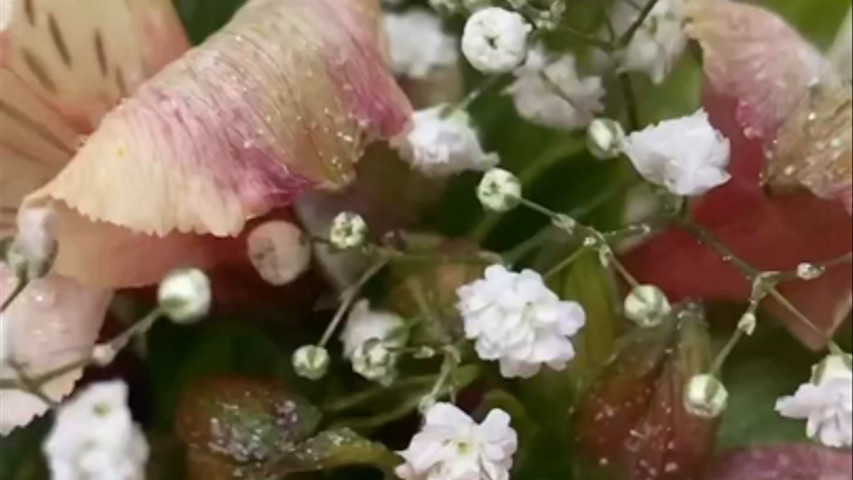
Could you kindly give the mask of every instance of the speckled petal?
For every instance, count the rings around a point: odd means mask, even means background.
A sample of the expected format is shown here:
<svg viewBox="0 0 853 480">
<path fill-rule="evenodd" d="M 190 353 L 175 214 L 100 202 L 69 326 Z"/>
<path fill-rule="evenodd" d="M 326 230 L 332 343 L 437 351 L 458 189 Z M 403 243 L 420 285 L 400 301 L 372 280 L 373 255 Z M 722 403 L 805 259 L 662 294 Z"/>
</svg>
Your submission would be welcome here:
<svg viewBox="0 0 853 480">
<path fill-rule="evenodd" d="M 49 276 L 32 282 L 9 307 L 3 314 L 3 321 L 8 322 L 11 339 L 11 356 L 31 377 L 68 364 L 87 354 L 96 341 L 111 297 L 110 291 L 85 289 L 71 279 L 55 276 Z M 45 413 L 49 407 L 33 395 L 14 390 L 1 390 L 0 395 L 0 435 L 5 435 L 16 428 L 28 424 L 32 419 Z M 71 393 L 77 380 L 82 376 L 82 369 L 78 369 L 45 384 L 43 390 L 51 398 L 58 401 Z M 13 290 L 17 281 L 12 272 L 5 264 L 0 264 L 0 299 L 5 300 Z M 7 366 L 1 366 L 0 378 L 14 378 L 14 372 Z"/>
<path fill-rule="evenodd" d="M 7 225 L 26 194 L 43 185 L 71 159 L 82 136 L 92 132 L 102 116 L 144 80 L 187 49 L 188 45 L 175 11 L 168 0 L 134 0 L 99 2 L 73 2 L 57 0 L 4 0 L 4 8 L 9 8 L 0 33 L 0 141 L 2 174 L 0 184 L 4 193 L 0 198 L 2 234 L 11 230 Z"/>
<path fill-rule="evenodd" d="M 407 124 L 411 108 L 388 71 L 379 46 L 378 3 L 373 1 L 297 0 L 253 0 L 240 10 L 230 24 L 199 47 L 165 69 L 109 114 L 66 169 L 54 181 L 30 198 L 30 202 L 62 201 L 87 218 L 124 227 L 135 232 L 161 236 L 174 232 L 229 236 L 239 234 L 247 220 L 265 214 L 274 207 L 291 203 L 300 193 L 312 188 L 337 188 L 351 181 L 355 164 L 369 139 L 397 135 Z"/>
<path fill-rule="evenodd" d="M 770 11 L 747 3 L 728 0 L 692 0 L 689 5 L 687 34 L 702 45 L 705 72 L 715 88 L 739 100 L 738 119 L 748 136 L 770 138 L 810 87 L 827 79 L 826 75 L 834 75 L 823 56 L 782 19 Z"/>
</svg>

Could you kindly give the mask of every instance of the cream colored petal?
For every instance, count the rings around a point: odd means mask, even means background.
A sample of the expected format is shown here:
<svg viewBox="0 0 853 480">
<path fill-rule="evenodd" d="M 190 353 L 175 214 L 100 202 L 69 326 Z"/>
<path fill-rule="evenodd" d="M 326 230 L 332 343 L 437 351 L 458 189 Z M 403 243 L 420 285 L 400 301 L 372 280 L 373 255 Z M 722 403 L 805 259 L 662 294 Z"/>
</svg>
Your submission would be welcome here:
<svg viewBox="0 0 853 480">
<path fill-rule="evenodd" d="M 46 184 L 45 174 L 55 176 L 72 157 L 83 137 L 93 131 L 102 116 L 145 79 L 189 48 L 176 14 L 168 0 L 3 0 L 4 17 L 0 35 L 0 158 L 0 190 L 12 189 L 14 193 L 4 194 L 0 203 L 4 213 L 17 208 L 26 192 L 20 189 L 26 184 L 31 190 Z"/>
<path fill-rule="evenodd" d="M 379 47 L 379 3 L 365 0 L 254 0 L 249 2 L 222 31 L 147 82 L 132 96 L 110 113 L 59 177 L 28 199 L 33 205 L 47 203 L 68 205 L 60 210 L 80 218 L 59 223 L 60 256 L 79 264 L 79 268 L 65 269 L 62 257 L 57 270 L 79 278 L 87 273 L 77 246 L 111 242 L 94 237 L 111 231 L 107 228 L 70 232 L 61 225 L 82 225 L 81 220 L 120 227 L 152 239 L 177 234 L 208 234 L 221 237 L 238 235 L 248 220 L 261 216 L 274 208 L 291 204 L 298 195 L 311 188 L 336 189 L 352 181 L 355 164 L 369 140 L 394 136 L 406 127 L 412 110 L 388 70 Z M 80 242 L 70 242 L 70 235 L 79 235 Z"/>
</svg>

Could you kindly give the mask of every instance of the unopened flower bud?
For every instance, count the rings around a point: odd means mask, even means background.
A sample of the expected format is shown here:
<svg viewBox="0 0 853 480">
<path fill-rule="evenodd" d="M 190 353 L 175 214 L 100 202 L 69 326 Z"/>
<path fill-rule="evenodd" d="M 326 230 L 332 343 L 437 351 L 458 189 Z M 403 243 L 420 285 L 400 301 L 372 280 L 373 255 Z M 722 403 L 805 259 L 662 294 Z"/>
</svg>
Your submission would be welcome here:
<svg viewBox="0 0 853 480">
<path fill-rule="evenodd" d="M 30 280 L 44 276 L 51 268 L 57 249 L 57 242 L 55 236 L 56 214 L 51 208 L 28 208 L 21 211 L 17 220 L 18 232 L 7 253 L 7 262 L 17 274 Z"/>
<path fill-rule="evenodd" d="M 158 300 L 160 308 L 166 316 L 176 323 L 185 324 L 196 323 L 208 314 L 212 298 L 211 285 L 209 279 L 201 270 L 193 268 L 177 269 L 170 273 L 161 281 L 158 292 Z"/>
<path fill-rule="evenodd" d="M 746 312 L 741 318 L 738 325 L 738 328 L 751 337 L 754 334 L 757 327 L 757 318 L 755 314 L 751 312 Z"/>
<path fill-rule="evenodd" d="M 310 267 L 312 249 L 311 245 L 300 228 L 282 219 L 264 223 L 253 230 L 247 237 L 247 253 L 250 261 L 260 276 L 268 283 L 278 286 L 287 284 L 294 280 L 306 271 Z"/>
<path fill-rule="evenodd" d="M 307 345 L 297 349 L 292 358 L 292 362 L 295 372 L 301 377 L 314 381 L 319 380 L 325 376 L 328 372 L 331 361 L 328 351 L 322 347 L 311 345 Z"/>
<path fill-rule="evenodd" d="M 503 169 L 495 168 L 488 171 L 483 177 L 478 187 L 477 191 L 479 200 L 485 209 L 497 212 L 506 212 L 516 207 L 520 202 L 522 191 L 521 183 L 515 175 Z"/>
<path fill-rule="evenodd" d="M 342 212 L 336 216 L 332 223 L 330 234 L 330 242 L 337 248 L 343 250 L 355 248 L 364 244 L 367 238 L 368 228 L 366 221 L 358 214 L 351 212 Z"/>
<path fill-rule="evenodd" d="M 396 377 L 396 371 L 397 355 L 390 351 L 385 343 L 378 339 L 374 338 L 367 341 L 358 348 L 352 357 L 352 363 L 354 371 L 368 380 L 390 385 Z"/>
<path fill-rule="evenodd" d="M 625 133 L 621 125 L 614 120 L 606 118 L 597 118 L 591 122 L 587 130 L 587 145 L 590 152 L 595 158 L 603 160 L 615 158 L 620 155 L 625 137 Z"/>
<path fill-rule="evenodd" d="M 825 273 L 825 269 L 821 267 L 814 265 L 810 263 L 800 263 L 797 268 L 797 276 L 801 279 L 809 281 L 818 279 Z"/>
<path fill-rule="evenodd" d="M 91 353 L 91 358 L 95 365 L 102 367 L 110 365 L 115 359 L 118 353 L 114 347 L 108 343 L 106 344 L 99 344 L 94 347 Z"/>
<path fill-rule="evenodd" d="M 642 327 L 653 327 L 661 324 L 665 317 L 671 313 L 671 306 L 666 296 L 662 290 L 655 286 L 651 285 L 641 285 L 634 288 L 626 298 L 624 304 L 624 311 L 627 318 L 633 321 Z"/>
<path fill-rule="evenodd" d="M 690 414 L 704 418 L 715 418 L 720 416 L 725 410 L 727 406 L 729 394 L 726 388 L 719 379 L 711 375 L 695 375 L 689 382 L 686 390 L 685 399 L 685 407 Z"/>
</svg>

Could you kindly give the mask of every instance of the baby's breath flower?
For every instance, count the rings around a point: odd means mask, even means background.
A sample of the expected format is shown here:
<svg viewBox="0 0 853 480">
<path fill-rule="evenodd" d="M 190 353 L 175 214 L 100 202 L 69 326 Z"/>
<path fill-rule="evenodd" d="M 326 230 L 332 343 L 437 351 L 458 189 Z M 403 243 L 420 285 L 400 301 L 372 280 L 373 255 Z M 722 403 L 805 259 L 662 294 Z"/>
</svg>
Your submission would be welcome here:
<svg viewBox="0 0 853 480">
<path fill-rule="evenodd" d="M 532 28 L 520 14 L 497 7 L 489 7 L 475 12 L 468 20 L 465 27 L 462 40 L 462 52 L 474 68 L 482 72 L 491 74 L 508 72 L 519 66 L 525 60 L 527 53 L 527 41 L 528 35 Z"/>
<path fill-rule="evenodd" d="M 688 41 L 684 28 L 686 17 L 685 0 L 659 0 L 643 24 L 636 32 L 627 48 L 617 54 L 620 72 L 630 71 L 643 72 L 656 84 L 662 83 L 686 48 Z M 612 21 L 617 32 L 624 35 L 640 14 L 639 9 L 629 2 L 617 2 L 612 17 Z"/>
<path fill-rule="evenodd" d="M 510 416 L 502 410 L 492 410 L 481 424 L 477 424 L 465 413 L 452 404 L 439 403 L 430 407 L 425 416 L 425 423 L 421 430 L 413 439 L 408 449 L 400 454 L 406 462 L 395 471 L 402 480 L 509 480 L 509 475 L 518 446 L 517 433 L 512 429 Z"/>
<path fill-rule="evenodd" d="M 340 340 L 344 343 L 344 355 L 351 361 L 354 371 L 369 380 L 389 385 L 396 377 L 396 365 L 400 355 L 393 350 L 406 346 L 408 339 L 403 319 L 397 315 L 389 312 L 371 310 L 368 302 L 364 300 L 359 302 L 352 308 Z"/>
<path fill-rule="evenodd" d="M 55 480 L 143 480 L 145 476 L 145 465 L 148 457 L 149 449 L 142 431 L 133 422 L 131 414 L 127 406 L 127 387 L 122 381 L 93 384 L 58 410 L 54 425 L 43 447 L 51 473 L 51 478 Z"/>
<path fill-rule="evenodd" d="M 688 383 L 685 395 L 685 407 L 690 414 L 704 418 L 715 418 L 720 416 L 724 412 L 727 407 L 729 394 L 726 388 L 719 379 L 714 376 L 705 374 L 692 377 Z"/>
<path fill-rule="evenodd" d="M 311 345 L 306 345 L 296 350 L 293 355 L 292 360 L 292 364 L 296 373 L 301 377 L 314 381 L 322 379 L 328 372 L 331 361 L 330 355 L 326 349 L 322 347 Z"/>
<path fill-rule="evenodd" d="M 389 13 L 385 15 L 385 26 L 388 34 L 392 69 L 395 74 L 421 80 L 438 68 L 455 65 L 459 60 L 458 40 L 443 30 L 441 18 L 425 9 L 414 8 L 401 13 Z"/>
<path fill-rule="evenodd" d="M 486 170 L 495 166 L 499 160 L 497 155 L 484 153 L 477 134 L 472 126 L 470 116 L 463 110 L 448 112 L 449 106 L 439 106 L 416 112 L 413 118 L 413 127 L 404 138 L 394 143 L 403 158 L 415 168 L 425 174 L 433 176 L 439 176 L 459 173 L 466 170 Z"/>
<path fill-rule="evenodd" d="M 600 77 L 589 76 L 582 79 L 577 71 L 575 57 L 570 54 L 563 54 L 555 58 L 549 58 L 549 53 L 540 45 L 529 52 L 525 65 L 515 70 L 515 81 L 506 91 L 512 96 L 516 109 L 522 117 L 536 124 L 554 129 L 574 130 L 587 125 L 604 107 L 602 100 L 605 94 Z"/>
<path fill-rule="evenodd" d="M 505 212 L 514 208 L 519 204 L 522 193 L 522 189 L 520 180 L 510 172 L 497 168 L 493 168 L 484 175 L 477 189 L 478 198 L 485 209 L 497 212 Z"/>
<path fill-rule="evenodd" d="M 639 325 L 643 327 L 651 327 L 660 325 L 667 315 L 671 314 L 671 306 L 664 292 L 658 287 L 651 285 L 640 285 L 633 288 L 631 292 L 626 298 L 624 304 L 624 308 L 625 316 Z"/>
<path fill-rule="evenodd" d="M 330 232 L 330 242 L 337 248 L 343 250 L 355 248 L 363 245 L 367 241 L 368 228 L 367 224 L 361 216 L 355 213 L 349 212 L 342 212 L 336 216 L 333 220 Z"/>
<path fill-rule="evenodd" d="M 607 118 L 595 118 L 589 125 L 587 131 L 587 145 L 590 152 L 594 157 L 603 160 L 614 158 L 621 154 L 624 141 L 626 135 L 620 123 L 614 120 Z"/>
<path fill-rule="evenodd" d="M 853 372 L 850 367 L 850 355 L 832 355 L 815 367 L 812 381 L 801 386 L 794 396 L 781 398 L 777 403 L 777 411 L 782 415 L 789 418 L 807 421 L 807 435 L 824 445 L 836 448 L 848 448 L 853 446 Z"/>
<path fill-rule="evenodd" d="M 212 299 L 211 286 L 208 278 L 200 269 L 189 268 L 175 270 L 167 275 L 159 285 L 158 294 L 159 305 L 164 314 L 175 322 L 187 324 L 197 322 L 208 314 Z"/>
<path fill-rule="evenodd" d="M 476 341 L 476 351 L 483 360 L 500 360 L 501 373 L 506 378 L 519 377 L 528 378 L 537 374 L 544 365 L 556 370 L 563 370 L 576 354 L 570 339 L 584 327 L 586 321 L 584 309 L 575 302 L 562 301 L 545 284 L 541 275 L 529 269 L 517 274 L 499 265 L 494 265 L 486 269 L 484 278 L 462 287 L 458 291 L 459 300 L 458 308 L 463 318 L 466 337 Z"/>
<path fill-rule="evenodd" d="M 703 109 L 691 116 L 665 121 L 641 131 L 632 133 L 624 142 L 624 151 L 640 174 L 649 182 L 665 187 L 673 194 L 685 196 L 697 196 L 727 182 L 731 177 L 726 169 L 730 159 L 730 142 L 710 124 L 707 114 Z"/>
</svg>

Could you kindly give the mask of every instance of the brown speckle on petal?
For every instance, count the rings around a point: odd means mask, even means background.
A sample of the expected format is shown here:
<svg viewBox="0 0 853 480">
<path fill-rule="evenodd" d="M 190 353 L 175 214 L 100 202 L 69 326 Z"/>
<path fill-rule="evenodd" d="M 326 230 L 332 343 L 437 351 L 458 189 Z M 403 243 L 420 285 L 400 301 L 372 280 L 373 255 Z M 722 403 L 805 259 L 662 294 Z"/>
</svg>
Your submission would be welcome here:
<svg viewBox="0 0 853 480">
<path fill-rule="evenodd" d="M 94 42 L 95 52 L 98 64 L 100 71 L 103 76 L 107 76 L 108 72 L 108 67 L 106 53 L 105 49 L 102 35 L 100 31 L 96 30 L 94 34 Z"/>
<path fill-rule="evenodd" d="M 36 22 L 36 15 L 34 3 L 35 0 L 24 0 L 24 5 L 26 16 L 28 21 L 31 25 L 35 26 Z"/>
<path fill-rule="evenodd" d="M 51 37 L 55 47 L 64 64 L 68 67 L 72 67 L 72 57 L 58 24 L 53 14 L 48 14 L 48 25 Z"/>
</svg>

